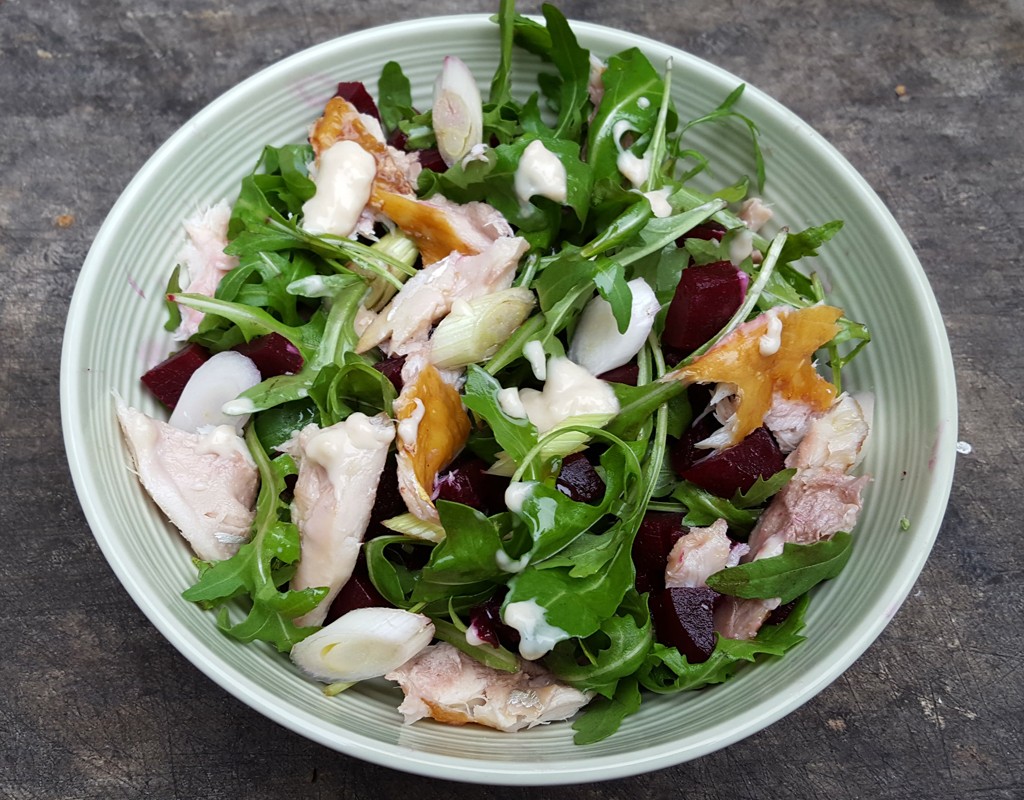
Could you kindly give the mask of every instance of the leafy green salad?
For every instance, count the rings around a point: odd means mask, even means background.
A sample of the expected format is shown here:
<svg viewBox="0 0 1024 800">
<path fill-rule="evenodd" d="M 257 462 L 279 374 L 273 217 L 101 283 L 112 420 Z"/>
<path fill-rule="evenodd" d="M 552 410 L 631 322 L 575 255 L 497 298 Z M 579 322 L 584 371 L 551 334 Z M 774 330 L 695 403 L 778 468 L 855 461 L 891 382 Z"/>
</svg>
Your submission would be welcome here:
<svg viewBox="0 0 1024 800">
<path fill-rule="evenodd" d="M 456 53 L 440 65 L 431 108 L 418 109 L 400 63 L 386 63 L 375 88 L 344 81 L 303 143 L 266 147 L 233 202 L 188 227 L 190 253 L 169 280 L 166 308 L 181 348 L 142 379 L 173 412 L 169 425 L 121 407 L 121 421 L 142 483 L 194 547 L 198 578 L 183 597 L 215 612 L 217 625 L 229 637 L 270 643 L 334 694 L 361 680 L 385 675 L 402 686 L 406 721 L 475 722 L 508 731 L 569 717 L 580 745 L 609 737 L 646 698 L 725 682 L 746 662 L 781 656 L 800 642 L 809 589 L 838 574 L 849 558 L 865 478 L 854 475 L 871 418 L 868 403 L 843 391 L 843 369 L 871 339 L 867 328 L 828 303 L 821 281 L 803 266 L 843 225 L 836 220 L 798 232 L 774 230 L 757 124 L 742 113 L 743 86 L 688 120 L 675 108 L 672 64 L 653 64 L 639 48 L 596 54 L 581 46 L 562 13 L 545 4 L 542 19 L 521 16 L 504 0 L 494 20 L 500 37 L 497 66 L 484 95 Z M 708 129 L 749 142 L 748 174 L 721 182 L 713 153 L 695 150 L 693 133 Z M 513 74 L 537 74 L 536 92 L 514 97 Z M 188 462 L 187 480 L 172 469 Z"/>
</svg>

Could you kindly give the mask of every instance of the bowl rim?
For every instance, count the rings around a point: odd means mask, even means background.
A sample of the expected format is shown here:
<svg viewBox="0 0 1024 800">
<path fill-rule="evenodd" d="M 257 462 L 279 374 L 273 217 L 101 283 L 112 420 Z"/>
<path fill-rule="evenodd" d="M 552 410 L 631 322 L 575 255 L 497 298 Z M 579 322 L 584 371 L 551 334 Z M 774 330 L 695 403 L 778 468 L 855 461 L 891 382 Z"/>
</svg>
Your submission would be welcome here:
<svg viewBox="0 0 1024 800">
<path fill-rule="evenodd" d="M 145 589 L 115 541 L 108 535 L 106 513 L 94 496 L 88 451 L 75 398 L 81 380 L 72 361 L 74 347 L 88 327 L 87 292 L 123 216 L 145 191 L 158 166 L 186 142 L 219 107 L 248 93 L 278 73 L 293 69 L 325 53 L 416 29 L 421 34 L 442 29 L 449 33 L 453 26 L 468 26 L 474 34 L 488 28 L 496 31 L 489 14 L 461 14 L 418 18 L 360 30 L 306 48 L 265 67 L 218 96 L 188 120 L 149 157 L 112 206 L 85 259 L 70 304 L 63 337 L 60 376 L 60 398 L 64 442 L 73 482 L 87 521 L 106 560 L 142 612 L 175 649 L 222 688 L 263 715 L 298 734 L 340 752 L 380 765 L 416 774 L 459 781 L 509 785 L 549 785 L 614 779 L 672 766 L 715 751 L 759 731 L 806 703 L 843 673 L 879 636 L 915 584 L 938 534 L 952 487 L 957 425 L 957 397 L 952 357 L 938 305 L 924 271 L 901 229 L 870 185 L 828 141 L 781 103 L 730 72 L 685 51 L 641 35 L 593 23 L 570 20 L 576 34 L 618 39 L 622 46 L 636 46 L 648 53 L 667 53 L 735 85 L 745 84 L 744 102 L 759 104 L 793 123 L 795 134 L 810 138 L 845 175 L 861 200 L 884 225 L 912 281 L 928 324 L 927 337 L 938 383 L 943 384 L 936 415 L 944 422 L 937 434 L 925 515 L 915 520 L 915 530 L 928 532 L 908 554 L 903 570 L 885 595 L 891 613 L 861 621 L 843 641 L 850 647 L 769 710 L 755 706 L 756 715 L 744 715 L 743 723 L 716 724 L 700 743 L 680 748 L 666 745 L 599 758 L 583 758 L 565 765 L 534 761 L 527 776 L 518 762 L 498 762 L 415 751 L 400 745 L 389 745 L 325 722 L 316 716 L 276 701 L 274 695 L 209 654 L 182 624 L 164 610 Z"/>
</svg>

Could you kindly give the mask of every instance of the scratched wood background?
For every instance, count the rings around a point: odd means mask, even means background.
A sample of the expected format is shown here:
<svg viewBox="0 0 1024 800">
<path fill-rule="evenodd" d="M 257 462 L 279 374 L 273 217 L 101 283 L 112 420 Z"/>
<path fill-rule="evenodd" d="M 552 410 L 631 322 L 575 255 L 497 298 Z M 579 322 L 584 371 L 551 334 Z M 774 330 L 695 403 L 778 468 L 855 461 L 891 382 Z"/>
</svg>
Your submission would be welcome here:
<svg viewBox="0 0 1024 800">
<path fill-rule="evenodd" d="M 958 374 L 964 452 L 939 542 L 918 584 L 884 635 L 841 679 L 800 710 L 756 736 L 696 762 L 633 779 L 547 791 L 469 786 L 413 777 L 346 758 L 276 726 L 221 691 L 173 650 L 145 620 L 104 562 L 79 509 L 64 459 L 58 409 L 58 367 L 63 320 L 79 267 L 95 234 L 119 192 L 162 141 L 218 94 L 278 58 L 338 35 L 396 19 L 452 12 L 491 12 L 496 4 L 463 0 L 354 2 L 350 0 L 125 2 L 0 0 L 0 644 L 0 796 L 7 798 L 280 798 L 363 797 L 570 798 L 892 798 L 948 800 L 1024 797 L 1021 549 L 1024 486 L 1020 347 L 1024 144 L 1024 1 L 880 0 L 671 3 L 660 0 L 561 3 L 568 16 L 613 25 L 666 41 L 731 70 L 785 103 L 833 142 L 879 191 L 917 249 L 944 310 Z"/>
</svg>

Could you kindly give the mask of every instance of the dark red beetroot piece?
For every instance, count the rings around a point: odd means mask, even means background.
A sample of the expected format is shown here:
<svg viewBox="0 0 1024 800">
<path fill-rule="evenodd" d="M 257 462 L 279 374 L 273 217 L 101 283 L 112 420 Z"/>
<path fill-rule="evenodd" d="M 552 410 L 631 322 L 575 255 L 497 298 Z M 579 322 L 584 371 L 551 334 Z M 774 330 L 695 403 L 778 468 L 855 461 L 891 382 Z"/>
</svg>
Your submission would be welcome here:
<svg viewBox="0 0 1024 800">
<path fill-rule="evenodd" d="M 784 458 L 774 438 L 768 430 L 762 427 L 754 431 L 739 443 L 729 448 L 702 458 L 680 473 L 680 477 L 720 497 L 730 498 L 738 491 L 747 492 L 759 477 L 767 478 L 785 468 Z"/>
<path fill-rule="evenodd" d="M 671 465 L 674 471 L 680 475 L 687 470 L 695 463 L 708 455 L 708 450 L 695 448 L 695 444 L 709 437 L 720 426 L 717 420 L 712 414 L 707 413 L 683 432 L 682 436 L 670 446 L 669 455 Z M 702 410 L 702 406 L 697 404 L 691 406 L 697 414 Z"/>
<path fill-rule="evenodd" d="M 383 359 L 372 366 L 391 381 L 397 392 L 401 392 L 404 385 L 401 375 L 406 358 L 405 355 Z"/>
<path fill-rule="evenodd" d="M 424 149 L 409 151 L 419 153 L 419 160 L 422 167 L 439 173 L 443 173 L 448 169 L 448 165 L 444 161 L 436 147 L 431 147 Z"/>
<path fill-rule="evenodd" d="M 294 374 L 301 370 L 304 362 L 299 350 L 289 341 L 279 334 L 272 333 L 254 338 L 233 348 L 237 352 L 250 358 L 259 370 L 263 379 L 284 374 Z"/>
<path fill-rule="evenodd" d="M 149 370 L 141 377 L 141 381 L 160 402 L 170 409 L 175 407 L 185 386 L 192 375 L 211 355 L 203 346 L 194 343 L 188 345 Z"/>
<path fill-rule="evenodd" d="M 556 482 L 556 488 L 571 499 L 577 502 L 593 504 L 601 500 L 605 492 L 605 485 L 593 466 L 583 453 L 574 453 L 563 458 L 562 467 Z"/>
<path fill-rule="evenodd" d="M 502 587 L 485 602 L 473 608 L 470 613 L 469 620 L 470 627 L 479 639 L 495 647 L 504 646 L 508 649 L 515 650 L 520 642 L 520 636 L 517 630 L 505 624 L 500 617 L 500 609 L 507 591 L 507 587 Z"/>
<path fill-rule="evenodd" d="M 397 457 L 392 453 L 388 457 L 379 481 L 376 495 L 364 539 L 368 539 L 383 535 L 389 535 L 395 533 L 381 525 L 383 521 L 407 512 L 407 508 L 399 492 L 397 473 Z"/>
<path fill-rule="evenodd" d="M 638 381 L 638 375 L 639 369 L 637 364 L 634 363 L 621 366 L 596 376 L 602 380 L 636 386 Z"/>
<path fill-rule="evenodd" d="M 632 556 L 636 572 L 636 588 L 641 594 L 646 592 L 657 593 L 664 589 L 666 565 L 668 556 L 677 540 L 684 535 L 686 530 L 682 523 L 682 513 L 648 511 L 644 517 L 633 543 Z"/>
<path fill-rule="evenodd" d="M 711 220 L 696 226 L 675 241 L 679 247 L 683 247 L 686 239 L 697 239 L 722 241 L 727 230 L 725 226 L 713 220 Z"/>
<path fill-rule="evenodd" d="M 483 460 L 470 455 L 462 455 L 444 472 L 438 476 L 434 486 L 433 500 L 445 500 L 461 503 L 489 515 L 505 510 L 504 494 L 509 482 L 509 478 L 486 473 L 487 465 Z"/>
<path fill-rule="evenodd" d="M 664 589 L 656 595 L 652 595 L 650 604 L 656 639 L 663 644 L 676 647 L 692 663 L 703 663 L 710 657 L 715 647 L 715 636 L 713 622 L 714 603 L 720 595 L 712 589 L 706 587 L 685 587 Z"/>
<path fill-rule="evenodd" d="M 778 625 L 785 621 L 790 615 L 800 601 L 799 597 L 787 603 L 779 606 L 772 610 L 765 620 L 764 625 Z"/>
<path fill-rule="evenodd" d="M 690 352 L 702 345 L 721 330 L 740 306 L 745 298 L 749 277 L 727 260 L 707 264 L 690 266 L 683 271 L 667 313 L 662 340 L 668 347 Z"/>
<path fill-rule="evenodd" d="M 393 606 L 377 590 L 370 579 L 363 554 L 361 552 L 352 575 L 332 602 L 325 620 L 324 624 L 328 624 L 351 610 L 370 607 L 389 607 Z"/>
<path fill-rule="evenodd" d="M 380 122 L 381 118 L 375 102 L 362 82 L 339 82 L 336 96 L 343 98 L 353 105 L 358 112 L 373 116 Z"/>
</svg>

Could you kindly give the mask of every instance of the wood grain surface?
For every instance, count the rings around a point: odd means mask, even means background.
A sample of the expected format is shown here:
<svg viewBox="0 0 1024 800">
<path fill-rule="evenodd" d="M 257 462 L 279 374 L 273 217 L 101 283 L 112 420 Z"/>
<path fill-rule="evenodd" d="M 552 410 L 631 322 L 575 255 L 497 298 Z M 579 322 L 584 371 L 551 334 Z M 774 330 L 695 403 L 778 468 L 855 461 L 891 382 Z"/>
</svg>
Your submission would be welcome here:
<svg viewBox="0 0 1024 800">
<path fill-rule="evenodd" d="M 836 145 L 881 195 L 917 250 L 943 309 L 958 374 L 962 442 L 953 494 L 935 550 L 913 592 L 884 634 L 846 674 L 804 707 L 757 735 L 698 761 L 632 779 L 549 790 L 462 786 L 408 775 L 341 756 L 275 725 L 222 691 L 177 653 L 143 617 L 106 564 L 84 521 L 67 471 L 59 416 L 58 373 L 63 322 L 79 268 L 100 225 L 119 193 L 154 150 L 196 111 L 263 66 L 323 40 L 392 20 L 447 13 L 493 11 L 497 3 L 464 0 L 352 2 L 348 0 L 127 2 L 0 0 L 0 602 L 0 798 L 419 798 L 692 798 L 696 800 L 894 798 L 912 800 L 1024 798 L 1024 698 L 1022 597 L 1024 494 L 1021 325 L 1024 144 L 1024 3 L 1020 0 L 882 0 L 671 3 L 658 0 L 560 3 L 567 16 L 619 27 L 665 41 L 732 71 L 787 105 Z"/>
</svg>

